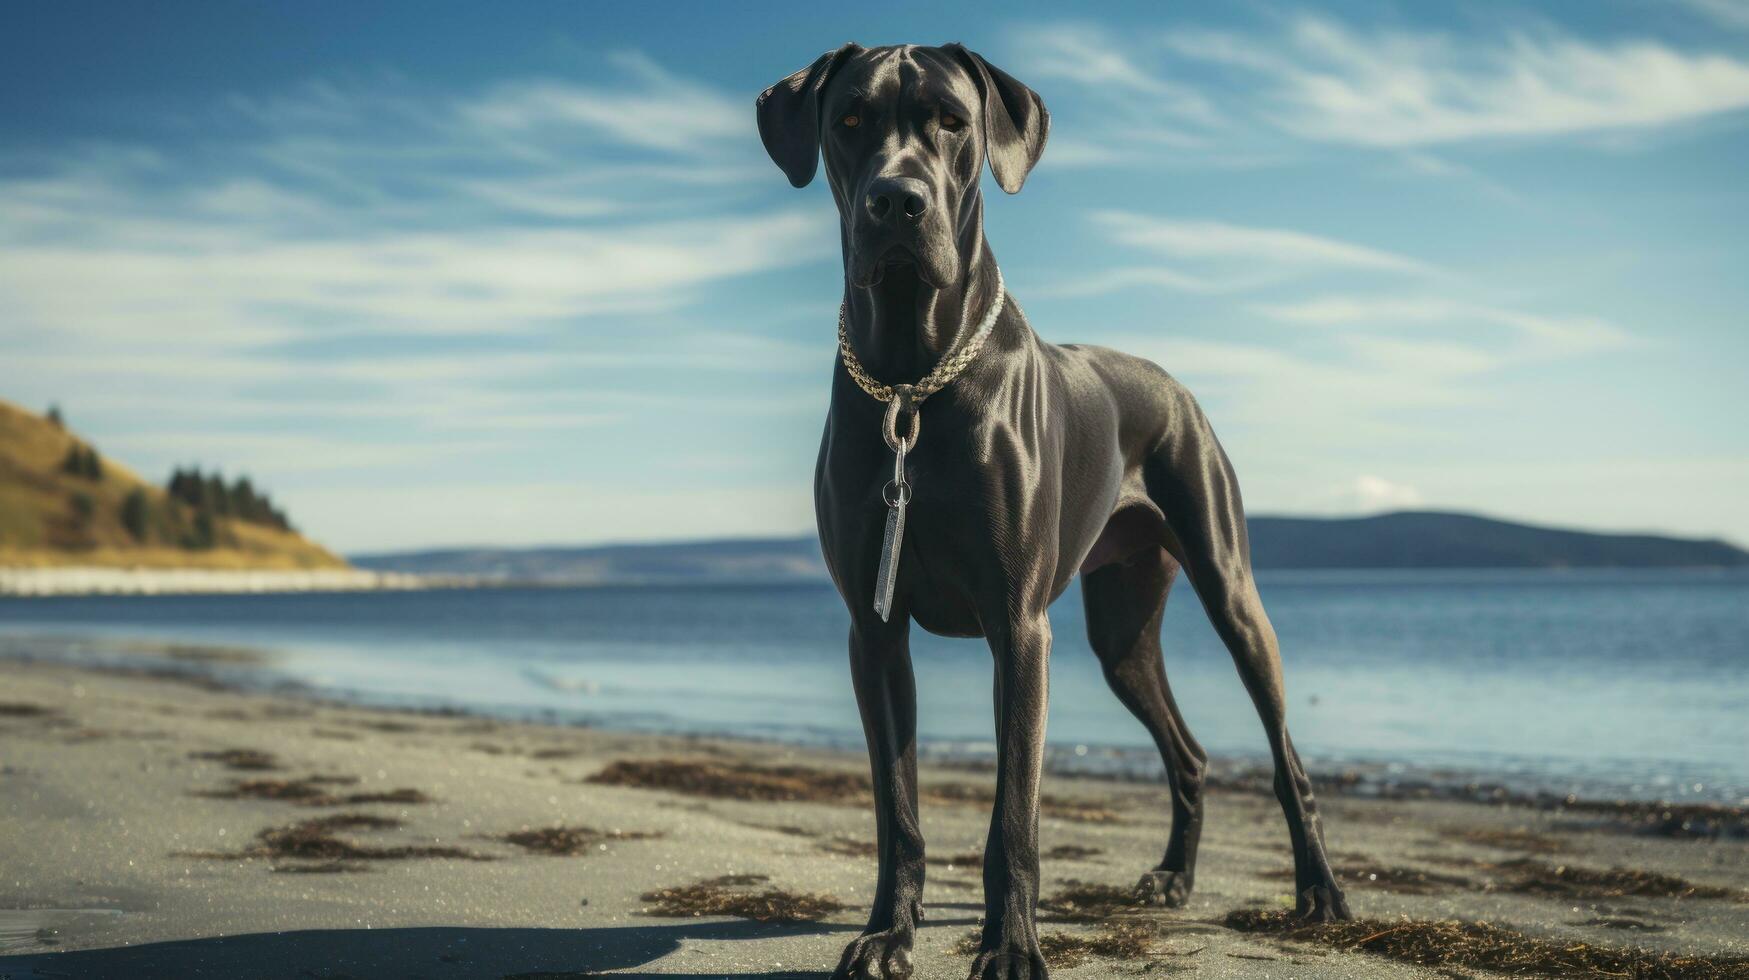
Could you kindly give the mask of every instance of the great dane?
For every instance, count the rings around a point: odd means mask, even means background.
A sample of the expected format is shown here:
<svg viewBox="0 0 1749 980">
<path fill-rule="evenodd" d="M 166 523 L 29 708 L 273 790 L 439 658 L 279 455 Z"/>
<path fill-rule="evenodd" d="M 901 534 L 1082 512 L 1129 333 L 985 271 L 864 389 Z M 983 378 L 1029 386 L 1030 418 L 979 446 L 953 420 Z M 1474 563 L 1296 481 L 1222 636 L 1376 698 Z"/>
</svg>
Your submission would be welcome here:
<svg viewBox="0 0 1749 980">
<path fill-rule="evenodd" d="M 1151 734 L 1164 760 L 1174 812 L 1164 857 L 1137 885 L 1140 897 L 1179 907 L 1192 889 L 1202 817 L 1206 754 L 1188 730 L 1167 684 L 1159 636 L 1167 593 L 1184 568 L 1262 717 L 1293 850 L 1298 914 L 1316 921 L 1350 916 L 1328 862 L 1312 788 L 1288 734 L 1277 640 L 1254 585 L 1239 483 L 1207 420 L 1186 389 L 1155 364 L 1105 348 L 1044 343 L 1005 293 L 982 224 L 981 170 L 986 161 L 1003 191 L 1017 193 L 1045 148 L 1050 118 L 1037 93 L 960 44 L 867 48 L 847 43 L 765 90 L 757 102 L 763 145 L 796 188 L 810 183 L 822 155 L 840 219 L 844 276 L 841 336 L 865 376 L 861 384 L 840 357 L 814 481 L 818 529 L 828 568 L 849 609 L 851 671 L 872 764 L 880 874 L 867 929 L 845 950 L 837 976 L 907 978 L 926 874 L 917 797 L 914 682 L 907 641 L 910 620 L 938 635 L 986 638 L 994 656 L 997 793 L 984 856 L 985 917 L 972 978 L 1045 978 L 1034 920 L 1039 890 L 1038 819 L 1051 632 L 1046 608 L 1080 572 L 1090 641 L 1112 690 Z M 997 311 L 981 350 L 927 404 L 882 404 L 862 385 L 915 383 L 973 340 L 968 334 Z M 889 616 L 873 604 L 895 484 L 909 484 Z M 893 437 L 921 425 L 896 477 Z"/>
</svg>

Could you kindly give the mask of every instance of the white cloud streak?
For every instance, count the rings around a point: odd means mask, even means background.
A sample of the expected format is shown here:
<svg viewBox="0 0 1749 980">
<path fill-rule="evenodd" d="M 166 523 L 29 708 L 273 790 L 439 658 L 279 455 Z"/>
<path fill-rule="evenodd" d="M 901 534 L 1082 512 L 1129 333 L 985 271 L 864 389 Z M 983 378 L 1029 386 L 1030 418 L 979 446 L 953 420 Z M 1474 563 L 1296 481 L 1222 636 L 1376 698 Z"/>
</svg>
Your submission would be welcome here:
<svg viewBox="0 0 1749 980">
<path fill-rule="evenodd" d="M 1749 107 L 1749 63 L 1726 54 L 1683 50 L 1647 37 L 1604 42 L 1581 39 L 1551 27 L 1485 38 L 1403 29 L 1358 30 L 1330 18 L 1302 14 L 1277 38 L 1260 38 L 1219 31 L 1176 32 L 1165 42 L 1176 55 L 1239 69 L 1264 83 L 1262 115 L 1281 129 L 1309 139 L 1385 147 L 1405 147 L 1501 137 L 1524 137 L 1652 127 Z"/>
<path fill-rule="evenodd" d="M 1595 317 L 1543 315 L 1429 296 L 1371 296 L 1329 295 L 1291 303 L 1255 305 L 1256 310 L 1280 322 L 1329 327 L 1409 327 L 1481 325 L 1503 328 L 1516 336 L 1521 357 L 1556 357 L 1619 349 L 1637 342 L 1627 330 Z"/>
<path fill-rule="evenodd" d="M 1417 260 L 1376 249 L 1293 230 L 1239 225 L 1216 221 L 1164 218 L 1119 211 L 1094 212 L 1091 219 L 1117 243 L 1155 251 L 1171 257 L 1206 260 L 1238 260 L 1262 262 L 1285 268 L 1344 268 L 1401 272 L 1425 272 L 1430 270 Z"/>
</svg>

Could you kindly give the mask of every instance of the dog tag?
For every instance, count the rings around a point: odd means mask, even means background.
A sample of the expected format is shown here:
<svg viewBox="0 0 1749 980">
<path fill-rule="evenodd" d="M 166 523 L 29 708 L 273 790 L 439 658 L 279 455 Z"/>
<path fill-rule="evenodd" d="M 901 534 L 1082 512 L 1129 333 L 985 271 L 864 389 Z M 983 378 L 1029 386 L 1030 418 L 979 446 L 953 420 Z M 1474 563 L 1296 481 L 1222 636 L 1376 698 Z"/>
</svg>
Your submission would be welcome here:
<svg viewBox="0 0 1749 980">
<path fill-rule="evenodd" d="M 888 621 L 891 609 L 905 524 L 906 511 L 911 495 L 911 485 L 905 480 L 904 461 L 908 446 L 906 441 L 899 440 L 895 456 L 894 479 L 883 487 L 882 494 L 888 510 L 879 563 L 874 601 L 874 608 L 884 622 Z"/>
</svg>

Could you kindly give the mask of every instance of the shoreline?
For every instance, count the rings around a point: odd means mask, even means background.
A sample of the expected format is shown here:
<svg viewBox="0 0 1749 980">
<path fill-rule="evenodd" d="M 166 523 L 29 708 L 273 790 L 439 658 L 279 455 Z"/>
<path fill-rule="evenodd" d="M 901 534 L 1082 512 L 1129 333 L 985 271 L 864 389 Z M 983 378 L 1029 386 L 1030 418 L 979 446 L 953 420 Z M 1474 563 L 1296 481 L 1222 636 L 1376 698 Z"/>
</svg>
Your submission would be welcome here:
<svg viewBox="0 0 1749 980">
<path fill-rule="evenodd" d="M 873 885 L 872 828 L 862 753 L 501 721 L 467 714 L 384 710 L 224 689 L 196 679 L 0 661 L 0 809 L 8 832 L 0 837 L 0 971 L 19 975 L 296 976 L 300 969 L 366 975 L 505 978 L 521 973 L 621 969 L 715 975 L 815 976 L 859 929 Z M 1545 810 L 1430 799 L 1380 799 L 1330 793 L 1321 802 L 1331 851 L 1357 916 L 1405 923 L 1484 920 L 1542 951 L 1592 947 L 1618 957 L 1711 957 L 1726 969 L 1749 971 L 1749 945 L 1749 843 L 1615 832 Z M 1213 977 L 1276 977 L 1302 963 L 1330 977 L 1436 977 L 1371 946 L 1319 946 L 1316 935 L 1272 932 L 1272 911 L 1288 901 L 1290 857 L 1277 806 L 1268 788 L 1212 782 L 1196 893 L 1186 910 L 1132 909 L 1120 898 L 1164 843 L 1165 789 L 1155 784 L 1046 776 L 1041 934 L 1051 936 L 1055 975 L 1096 977 L 1193 966 Z M 981 908 L 976 856 L 989 822 L 989 773 L 922 762 L 931 915 L 918 937 L 918 980 L 962 979 L 969 958 L 957 950 Z M 769 908 L 805 916 L 788 924 L 740 917 Z M 1072 898 L 1105 904 L 1077 913 Z"/>
<path fill-rule="evenodd" d="M 354 569 L 223 569 L 79 566 L 0 567 L 0 597 L 38 597 L 96 595 L 183 595 L 379 591 L 396 591 L 464 587 L 473 583 L 459 578 Z"/>
<path fill-rule="evenodd" d="M 150 565 L 0 565 L 0 598 L 100 595 L 203 595 L 470 589 L 763 588 L 831 588 L 826 576 L 757 578 L 596 575 L 554 576 L 412 572 L 364 567 L 313 569 L 168 568 Z M 1730 581 L 1745 577 L 1744 566 L 1687 566 L 1518 567 L 1470 566 L 1260 568 L 1259 581 L 1282 583 L 1310 581 L 1411 582 L 1423 584 L 1516 576 L 1539 577 L 1559 576 L 1576 582 L 1603 581 L 1622 576 L 1691 576 Z"/>
<path fill-rule="evenodd" d="M 104 636 L 0 634 L 0 669 L 7 663 L 66 667 L 116 675 L 174 680 L 245 695 L 265 694 L 342 709 L 381 710 L 437 717 L 464 717 L 503 723 L 579 729 L 630 736 L 714 740 L 779 751 L 796 750 L 860 755 L 861 739 L 806 731 L 749 731 L 640 721 L 595 709 L 469 704 L 433 695 L 419 698 L 387 697 L 369 691 L 316 686 L 274 668 L 275 653 L 254 647 Z M 1623 830 L 1674 837 L 1749 839 L 1749 798 L 1639 794 L 1603 786 L 1577 792 L 1566 777 L 1502 776 L 1495 770 L 1450 763 L 1409 762 L 1382 758 L 1307 758 L 1306 766 L 1320 794 L 1391 801 L 1427 800 L 1539 810 L 1600 824 L 1618 823 Z M 1163 787 L 1165 771 L 1153 746 L 1050 741 L 1045 748 L 1044 770 L 1056 777 Z M 1223 789 L 1273 797 L 1273 771 L 1267 755 L 1213 753 L 1205 781 Z M 994 771 L 994 745 L 990 741 L 919 735 L 919 762 L 967 772 Z"/>
</svg>

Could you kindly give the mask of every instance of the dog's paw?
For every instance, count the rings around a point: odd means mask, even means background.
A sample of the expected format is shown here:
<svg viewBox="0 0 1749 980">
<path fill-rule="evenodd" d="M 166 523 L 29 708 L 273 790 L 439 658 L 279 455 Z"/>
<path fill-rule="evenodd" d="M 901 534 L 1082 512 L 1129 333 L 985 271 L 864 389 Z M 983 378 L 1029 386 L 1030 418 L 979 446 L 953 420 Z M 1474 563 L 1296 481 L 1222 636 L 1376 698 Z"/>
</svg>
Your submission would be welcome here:
<svg viewBox="0 0 1749 980">
<path fill-rule="evenodd" d="M 1324 884 L 1309 887 L 1298 893 L 1295 917 L 1309 923 L 1321 923 L 1352 919 L 1353 915 L 1347 905 L 1344 894 L 1332 879 Z"/>
<path fill-rule="evenodd" d="M 1029 949 L 1009 947 L 996 950 L 981 950 L 973 962 L 968 980 L 1048 980 L 1048 972 L 1041 952 L 1034 946 Z"/>
<path fill-rule="evenodd" d="M 1136 886 L 1135 894 L 1142 903 L 1170 908 L 1181 908 L 1185 906 L 1193 886 L 1193 873 L 1188 871 L 1172 871 L 1157 869 L 1144 874 Z"/>
<path fill-rule="evenodd" d="M 837 969 L 833 975 L 833 980 L 908 980 L 913 972 L 910 936 L 893 931 L 863 934 L 847 946 Z"/>
</svg>

